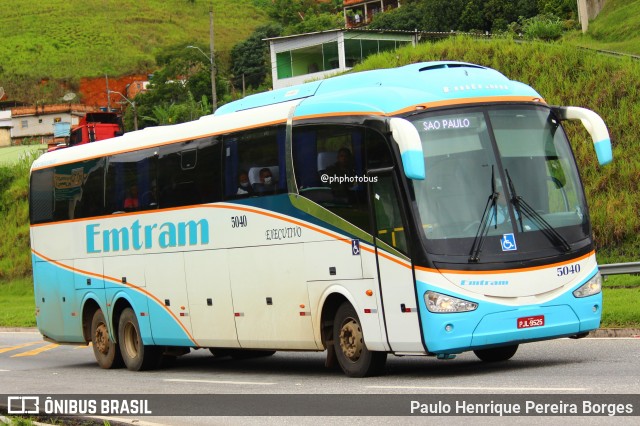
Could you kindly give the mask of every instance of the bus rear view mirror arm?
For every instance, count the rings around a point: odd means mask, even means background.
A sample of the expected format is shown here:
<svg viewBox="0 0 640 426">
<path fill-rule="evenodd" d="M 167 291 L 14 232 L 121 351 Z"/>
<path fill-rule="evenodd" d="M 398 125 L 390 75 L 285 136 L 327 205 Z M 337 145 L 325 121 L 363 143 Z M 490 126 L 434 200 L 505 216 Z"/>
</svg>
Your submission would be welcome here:
<svg viewBox="0 0 640 426">
<path fill-rule="evenodd" d="M 410 122 L 401 118 L 391 118 L 389 121 L 389 128 L 393 138 L 398 145 L 400 152 L 405 174 L 408 178 L 418 180 L 424 180 L 426 176 L 424 156 L 420 136 L 415 126 Z"/>
<path fill-rule="evenodd" d="M 600 165 L 604 165 L 609 163 L 613 160 L 611 142 L 608 130 L 602 118 L 595 112 L 585 108 L 577 107 L 554 107 L 554 110 L 560 120 L 580 120 L 592 138 L 597 157 Z"/>
</svg>

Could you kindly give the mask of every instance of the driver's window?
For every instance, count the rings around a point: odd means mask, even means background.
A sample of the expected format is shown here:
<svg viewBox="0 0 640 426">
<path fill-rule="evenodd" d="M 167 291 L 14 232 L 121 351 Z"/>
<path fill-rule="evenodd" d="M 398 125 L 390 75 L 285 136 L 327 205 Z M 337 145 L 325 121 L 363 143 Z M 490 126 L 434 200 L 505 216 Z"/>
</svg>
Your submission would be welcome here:
<svg viewBox="0 0 640 426">
<path fill-rule="evenodd" d="M 407 254 L 407 249 L 406 232 L 403 223 L 400 208 L 400 203 L 393 182 L 393 177 L 390 175 L 374 176 L 376 181 L 373 183 L 372 200 L 375 215 L 376 225 L 376 237 L 402 252 Z"/>
</svg>

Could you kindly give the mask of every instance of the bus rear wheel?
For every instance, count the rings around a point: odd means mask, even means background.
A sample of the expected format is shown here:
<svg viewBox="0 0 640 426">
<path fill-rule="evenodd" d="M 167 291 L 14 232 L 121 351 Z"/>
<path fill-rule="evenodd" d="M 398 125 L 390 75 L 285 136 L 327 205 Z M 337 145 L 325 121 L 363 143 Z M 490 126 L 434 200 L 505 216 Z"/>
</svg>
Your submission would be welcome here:
<svg viewBox="0 0 640 426">
<path fill-rule="evenodd" d="M 101 309 L 97 309 L 93 316 L 91 324 L 91 339 L 94 355 L 100 367 L 104 369 L 118 368 L 122 366 L 123 362 L 118 345 L 110 339 L 107 324 L 103 313 Z"/>
<path fill-rule="evenodd" d="M 138 322 L 135 313 L 131 308 L 125 308 L 122 312 L 119 320 L 118 335 L 120 350 L 124 363 L 129 370 L 134 371 L 141 371 L 156 368 L 160 363 L 162 353 L 159 347 L 148 345 L 143 345 Z"/>
<path fill-rule="evenodd" d="M 386 352 L 379 352 L 369 351 L 365 344 L 361 325 L 357 314 L 354 308 L 349 303 L 345 302 L 338 309 L 334 318 L 333 335 L 334 346 L 337 360 L 340 366 L 346 375 L 350 377 L 363 377 L 377 375 L 383 371 L 387 356 Z"/>
<path fill-rule="evenodd" d="M 478 350 L 474 350 L 474 354 L 481 360 L 485 362 L 496 362 L 505 361 L 513 357 L 517 350 L 519 345 L 514 345 Z"/>
</svg>

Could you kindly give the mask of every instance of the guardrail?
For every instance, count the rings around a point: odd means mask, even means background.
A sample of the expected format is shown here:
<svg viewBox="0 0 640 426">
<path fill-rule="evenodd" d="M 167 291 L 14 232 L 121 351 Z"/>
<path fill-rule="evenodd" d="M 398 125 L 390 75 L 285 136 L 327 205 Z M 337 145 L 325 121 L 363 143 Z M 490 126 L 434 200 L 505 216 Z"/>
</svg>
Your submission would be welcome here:
<svg viewBox="0 0 640 426">
<path fill-rule="evenodd" d="M 610 275 L 627 274 L 640 274 L 640 262 L 630 262 L 626 263 L 619 263 L 613 264 L 599 265 L 600 273 L 604 276 Z"/>
</svg>

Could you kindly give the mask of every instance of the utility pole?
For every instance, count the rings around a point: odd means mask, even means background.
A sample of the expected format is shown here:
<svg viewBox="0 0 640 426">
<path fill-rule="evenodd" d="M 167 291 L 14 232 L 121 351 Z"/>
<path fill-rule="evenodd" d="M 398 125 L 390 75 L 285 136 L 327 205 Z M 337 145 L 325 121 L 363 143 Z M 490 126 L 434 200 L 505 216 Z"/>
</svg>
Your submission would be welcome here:
<svg viewBox="0 0 640 426">
<path fill-rule="evenodd" d="M 110 95 L 109 83 L 108 76 L 109 75 L 105 74 L 106 85 L 107 101 L 107 112 L 111 112 L 111 108 Z"/>
<path fill-rule="evenodd" d="M 213 5 L 211 5 L 210 8 L 210 63 L 211 80 L 212 100 L 212 113 L 216 112 L 217 104 L 215 73 L 214 46 L 214 32 L 213 9 Z"/>
</svg>

